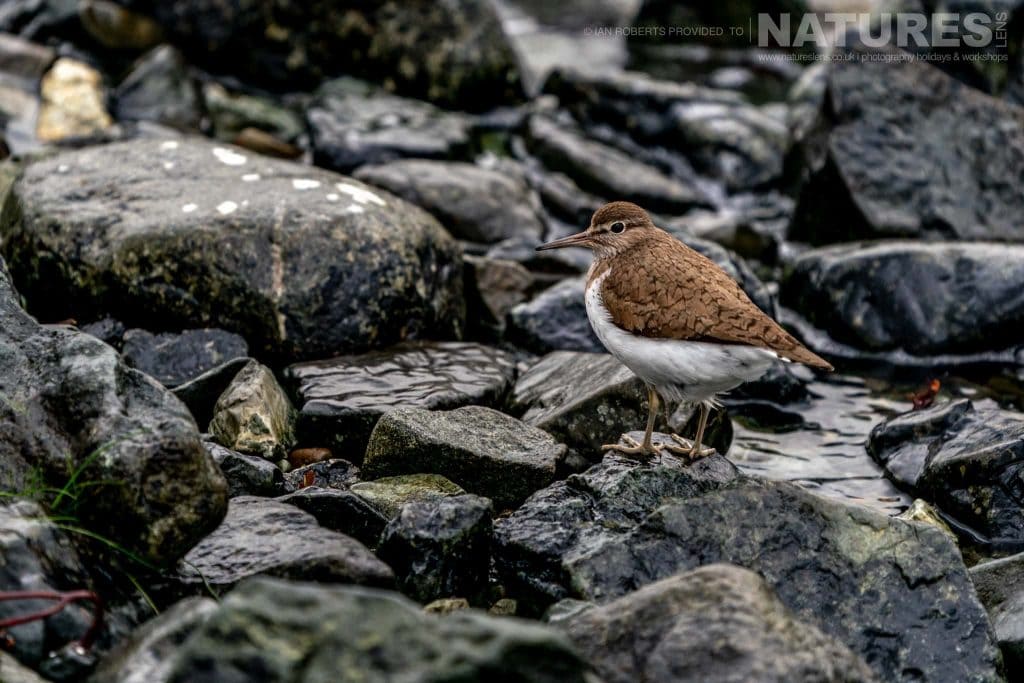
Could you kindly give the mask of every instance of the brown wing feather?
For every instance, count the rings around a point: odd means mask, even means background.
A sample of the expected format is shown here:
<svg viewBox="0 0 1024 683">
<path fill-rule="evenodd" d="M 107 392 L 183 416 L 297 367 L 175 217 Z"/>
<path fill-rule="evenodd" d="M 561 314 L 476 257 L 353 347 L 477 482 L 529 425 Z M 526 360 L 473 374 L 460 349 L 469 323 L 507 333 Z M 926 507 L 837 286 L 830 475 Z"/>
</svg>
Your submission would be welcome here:
<svg viewBox="0 0 1024 683">
<path fill-rule="evenodd" d="M 815 367 L 832 370 L 831 365 L 805 347 L 753 303 L 738 284 L 712 261 L 665 233 L 617 256 L 612 273 L 603 281 L 601 294 L 614 323 L 625 330 L 642 336 L 749 345 L 769 349 L 788 359 Z"/>
</svg>

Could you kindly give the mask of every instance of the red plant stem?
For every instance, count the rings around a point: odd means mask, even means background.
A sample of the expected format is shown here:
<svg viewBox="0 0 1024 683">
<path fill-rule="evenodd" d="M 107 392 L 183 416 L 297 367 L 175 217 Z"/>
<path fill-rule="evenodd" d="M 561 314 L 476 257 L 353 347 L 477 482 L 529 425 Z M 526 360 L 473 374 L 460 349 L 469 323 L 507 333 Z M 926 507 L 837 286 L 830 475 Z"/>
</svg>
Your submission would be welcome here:
<svg viewBox="0 0 1024 683">
<path fill-rule="evenodd" d="M 94 592 L 87 590 L 77 590 L 64 592 L 30 591 L 0 592 L 0 602 L 7 601 L 37 600 L 51 600 L 57 602 L 53 606 L 20 616 L 0 620 L 0 629 L 6 629 L 46 618 L 58 613 L 74 602 L 81 601 L 88 601 L 93 603 L 93 620 L 87 631 L 78 641 L 79 646 L 87 650 L 91 648 L 102 626 L 103 620 L 103 603 L 101 598 Z"/>
</svg>

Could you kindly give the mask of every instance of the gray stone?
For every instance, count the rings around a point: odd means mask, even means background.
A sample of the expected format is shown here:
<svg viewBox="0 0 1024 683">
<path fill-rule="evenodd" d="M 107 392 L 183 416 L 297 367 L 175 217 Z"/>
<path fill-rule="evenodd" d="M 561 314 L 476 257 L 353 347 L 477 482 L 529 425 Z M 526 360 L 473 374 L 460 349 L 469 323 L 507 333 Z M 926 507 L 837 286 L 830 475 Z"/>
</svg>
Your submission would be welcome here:
<svg viewBox="0 0 1024 683">
<path fill-rule="evenodd" d="M 361 462 L 371 431 L 382 413 L 397 407 L 414 407 L 442 410 L 473 404 L 497 406 L 502 403 L 515 378 L 515 358 L 508 352 L 474 343 L 439 342 L 418 344 L 406 344 L 357 356 L 346 356 L 290 366 L 285 373 L 287 381 L 294 389 L 300 408 L 297 426 L 297 438 L 304 444 L 330 448 L 334 453 L 354 462 Z"/>
<path fill-rule="evenodd" d="M 176 49 L 167 44 L 154 49 L 142 57 L 115 90 L 114 95 L 116 104 L 114 110 L 117 119 L 123 121 L 151 121 L 184 131 L 198 132 L 202 121 L 202 105 L 198 85 L 189 73 L 183 57 Z"/>
<path fill-rule="evenodd" d="M 695 207 L 708 205 L 709 201 L 695 184 L 681 181 L 652 166 L 637 160 L 629 154 L 616 148 L 586 137 L 571 126 L 558 123 L 541 115 L 534 115 L 529 119 L 528 136 L 530 150 L 549 168 L 566 174 L 584 190 L 606 198 L 628 197 L 652 211 L 672 213 L 683 213 Z"/>
<path fill-rule="evenodd" d="M 566 449 L 544 432 L 493 409 L 477 406 L 469 406 L 449 411 L 432 411 L 415 408 L 398 408 L 383 415 L 371 435 L 363 468 L 367 476 L 385 476 L 426 472 L 442 474 L 470 492 L 491 498 L 499 510 L 520 504 L 529 494 L 553 482 L 558 463 L 564 458 Z"/>
<path fill-rule="evenodd" d="M 535 353 L 541 354 L 557 350 L 566 350 L 586 352 L 604 352 L 604 348 L 593 331 L 588 320 L 584 301 L 586 278 L 582 276 L 564 280 L 546 289 L 529 301 L 516 306 L 509 312 L 506 336 L 512 341 Z"/>
<path fill-rule="evenodd" d="M 253 360 L 240 370 L 215 405 L 209 431 L 216 442 L 227 448 L 277 461 L 286 457 L 288 450 L 294 441 L 294 429 L 295 413 L 287 396 L 278 383 L 271 370 Z"/>
<path fill-rule="evenodd" d="M 467 493 L 464 489 L 445 477 L 438 474 L 417 474 L 401 475 L 354 483 L 350 487 L 351 491 L 370 503 L 389 520 L 396 517 L 404 505 L 414 502 L 426 502 L 445 497 L 458 496 Z"/>
<path fill-rule="evenodd" d="M 274 15 L 271 25 L 263 7 L 238 0 L 211 5 L 203 0 L 186 0 L 170 5 L 160 0 L 121 0 L 132 9 L 154 17 L 175 44 L 181 45 L 193 60 L 219 72 L 230 72 L 246 81 L 300 91 L 326 78 L 344 73 L 386 83 L 398 91 L 454 107 L 482 109 L 518 101 L 523 95 L 515 58 L 503 34 L 493 7 L 487 3 L 465 0 L 438 5 L 351 6 L 340 17 L 336 3 L 324 1 L 293 3 Z"/>
<path fill-rule="evenodd" d="M 1021 344 L 1020 328 L 1024 323 L 1024 245 L 933 243 L 899 241 L 860 245 L 840 245 L 808 251 L 796 260 L 782 290 L 783 302 L 808 316 L 810 321 L 839 341 L 869 350 L 901 350 L 921 356 L 1000 349 Z"/>
<path fill-rule="evenodd" d="M 891 478 L 914 495 L 930 501 L 962 523 L 988 539 L 1021 542 L 1024 538 L 1024 494 L 1021 483 L 1021 468 L 1024 463 L 1024 415 L 980 404 L 977 408 L 969 399 L 959 399 L 895 417 L 874 427 L 868 443 L 868 452 L 883 465 Z"/>
<path fill-rule="evenodd" d="M 659 463 L 641 465 L 608 455 L 603 463 L 535 494 L 523 507 L 495 523 L 496 563 L 513 597 L 550 598 L 574 597 L 605 603 L 678 572 L 717 562 L 733 563 L 761 574 L 787 608 L 801 619 L 840 641 L 867 663 L 881 680 L 899 679 L 911 674 L 921 680 L 999 681 L 999 653 L 956 546 L 945 533 L 930 525 L 897 520 L 867 508 L 821 498 L 787 482 L 771 482 L 741 477 L 721 456 L 712 456 L 678 470 L 663 455 Z"/>
<path fill-rule="evenodd" d="M 871 49 L 855 44 L 844 52 L 853 58 L 831 62 L 820 135 L 811 136 L 804 158 L 812 161 L 809 178 L 802 187 L 789 237 L 818 244 L 866 238 L 901 237 L 1024 242 L 1024 231 L 1018 218 L 1024 211 L 1024 197 L 1014 182 L 1021 174 L 1019 159 L 1024 152 L 1024 110 L 995 99 L 952 78 L 926 60 L 886 59 L 903 53 L 895 48 Z"/>
<path fill-rule="evenodd" d="M 226 597 L 220 608 L 182 648 L 167 683 L 219 683 L 224 681 L 278 683 L 301 680 L 312 681 L 359 680 L 371 683 L 402 681 L 506 680 L 539 683 L 583 683 L 588 680 L 587 667 L 573 651 L 565 637 L 549 627 L 505 617 L 500 618 L 469 610 L 443 616 L 424 614 L 416 604 L 394 593 L 357 587 L 319 585 L 262 579 L 248 581 Z"/>
<path fill-rule="evenodd" d="M 306 133 L 304 120 L 300 115 L 270 98 L 235 92 L 230 92 L 218 83 L 210 82 L 203 85 L 203 98 L 215 137 L 226 142 L 233 142 L 247 129 L 259 130 L 287 143 L 295 143 Z"/>
<path fill-rule="evenodd" d="M 510 260 L 468 255 L 464 256 L 464 285 L 467 309 L 467 334 L 470 338 L 498 336 L 503 332 L 507 315 L 514 306 L 527 300 L 537 287 L 536 278 L 521 264 Z"/>
<path fill-rule="evenodd" d="M 470 146 L 471 119 L 460 113 L 443 111 L 426 102 L 401 97 L 382 92 L 362 82 L 344 78 L 323 84 L 306 111 L 315 163 L 347 174 L 363 164 L 380 164 L 404 158 L 450 159 L 467 157 Z"/>
<path fill-rule="evenodd" d="M 380 539 L 388 520 L 376 507 L 354 492 L 335 488 L 325 488 L 315 485 L 303 487 L 276 500 L 293 505 L 313 515 L 321 527 L 342 533 L 355 539 L 369 547 L 375 547 Z"/>
<path fill-rule="evenodd" d="M 180 333 L 152 333 L 146 330 L 132 329 L 125 332 L 122 338 L 122 355 L 129 365 L 153 377 L 169 388 L 176 388 L 232 360 L 248 356 L 248 346 L 242 337 L 222 330 L 214 329 L 187 330 Z"/>
<path fill-rule="evenodd" d="M 156 564 L 173 562 L 217 524 L 225 512 L 227 486 L 217 467 L 203 449 L 196 426 L 183 405 L 155 381 L 126 366 L 114 350 L 94 337 L 65 326 L 41 326 L 21 309 L 2 259 L 0 261 L 0 490 L 21 491 L 37 478 L 60 490 L 70 479 L 97 484 L 75 491 L 77 498 L 62 497 L 61 504 L 71 505 L 80 525 L 116 542 Z"/>
<path fill-rule="evenodd" d="M 81 326 L 80 330 L 85 333 L 93 336 L 116 349 L 120 351 L 122 347 L 123 339 L 124 335 L 127 330 L 121 322 L 109 317 Z"/>
<path fill-rule="evenodd" d="M 629 683 L 639 680 L 660 683 L 688 680 L 723 683 L 817 681 L 858 683 L 879 680 L 864 662 L 842 643 L 801 620 L 786 608 L 762 578 L 750 571 L 726 564 L 714 564 L 660 580 L 604 605 L 590 607 L 557 622 L 606 683 Z"/>
<path fill-rule="evenodd" d="M 283 494 L 285 490 L 284 475 L 279 467 L 263 458 L 236 452 L 212 442 L 204 442 L 204 447 L 220 468 L 228 484 L 228 493 L 231 498 L 243 495 L 271 497 Z"/>
<path fill-rule="evenodd" d="M 353 174 L 359 180 L 382 188 L 430 212 L 456 238 L 473 242 L 490 244 L 512 237 L 522 236 L 540 241 L 546 229 L 539 213 L 539 200 L 521 177 L 469 163 L 412 159 L 395 161 L 386 164 L 362 167 Z"/>
<path fill-rule="evenodd" d="M 276 354 L 294 358 L 359 351 L 417 337 L 458 335 L 463 327 L 460 248 L 432 217 L 401 200 L 346 177 L 291 162 L 252 157 L 248 152 L 193 138 L 165 140 L 146 138 L 61 153 L 29 163 L 12 189 L 0 218 L 3 251 L 34 312 L 49 320 L 113 315 L 130 326 L 154 329 L 216 326 L 245 336 L 255 354 Z"/>
<path fill-rule="evenodd" d="M 1024 553 L 977 564 L 970 569 L 970 576 L 975 586 L 979 599 L 986 608 L 997 640 L 1002 651 L 1008 680 L 1018 680 L 1024 673 Z"/>
<path fill-rule="evenodd" d="M 487 587 L 489 567 L 493 508 L 490 500 L 475 495 L 460 495 L 404 504 L 397 516 L 389 522 L 380 538 L 379 556 L 395 571 L 399 588 L 407 595 L 423 603 L 440 598 L 452 596 L 480 597 Z"/>
<path fill-rule="evenodd" d="M 179 567 L 177 578 L 184 590 L 200 594 L 208 587 L 219 593 L 226 592 L 247 577 L 258 575 L 333 583 L 354 583 L 386 587 L 393 583 L 393 573 L 362 544 L 346 535 L 321 527 L 313 516 L 292 505 L 265 498 L 242 496 L 231 499 L 227 515 L 221 525 L 188 553 Z"/>
<path fill-rule="evenodd" d="M 112 652 L 105 657 L 90 679 L 90 683 L 146 683 L 166 681 L 175 661 L 174 657 L 179 647 L 217 611 L 218 603 L 209 597 L 195 597 L 182 600 L 144 624 Z"/>
<path fill-rule="evenodd" d="M 197 424 L 208 425 L 212 419 L 215 406 L 220 397 L 235 378 L 240 370 L 253 360 L 248 357 L 239 357 L 212 368 L 190 380 L 175 387 L 171 392 L 187 406 Z"/>
</svg>

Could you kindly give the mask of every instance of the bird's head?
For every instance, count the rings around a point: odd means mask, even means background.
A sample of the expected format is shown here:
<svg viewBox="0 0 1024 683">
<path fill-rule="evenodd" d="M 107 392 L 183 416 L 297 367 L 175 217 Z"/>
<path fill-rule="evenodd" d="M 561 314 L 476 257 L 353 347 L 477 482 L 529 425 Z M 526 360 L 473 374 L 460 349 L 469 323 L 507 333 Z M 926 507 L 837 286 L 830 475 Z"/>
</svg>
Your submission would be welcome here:
<svg viewBox="0 0 1024 683">
<path fill-rule="evenodd" d="M 598 258 L 607 258 L 626 250 L 649 237 L 652 231 L 658 230 L 646 212 L 640 207 L 632 203 L 619 201 L 606 204 L 594 213 L 589 227 L 584 231 L 538 246 L 537 251 L 570 247 L 583 247 L 591 249 Z"/>
</svg>

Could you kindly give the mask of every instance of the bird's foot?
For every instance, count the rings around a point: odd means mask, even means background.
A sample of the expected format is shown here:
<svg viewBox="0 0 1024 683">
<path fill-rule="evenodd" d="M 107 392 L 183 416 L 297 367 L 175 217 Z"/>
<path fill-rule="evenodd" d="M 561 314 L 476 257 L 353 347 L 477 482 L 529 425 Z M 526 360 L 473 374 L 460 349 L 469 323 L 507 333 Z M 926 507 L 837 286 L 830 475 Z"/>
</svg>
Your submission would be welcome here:
<svg viewBox="0 0 1024 683">
<path fill-rule="evenodd" d="M 716 449 L 709 447 L 699 447 L 695 443 L 674 433 L 669 435 L 676 445 L 666 444 L 661 447 L 672 453 L 685 456 L 691 460 L 695 460 L 712 455 L 716 453 Z"/>
<path fill-rule="evenodd" d="M 601 446 L 601 451 L 615 451 L 627 455 L 640 456 L 636 459 L 647 460 L 660 453 L 661 446 L 652 445 L 648 447 L 638 442 L 627 434 L 623 434 L 621 438 L 626 445 L 618 444 L 606 444 Z"/>
</svg>

